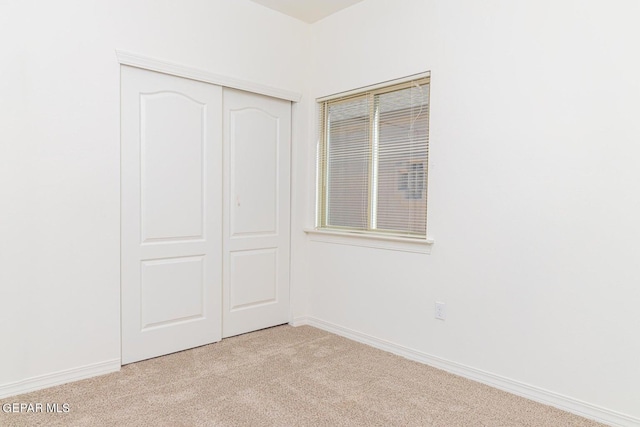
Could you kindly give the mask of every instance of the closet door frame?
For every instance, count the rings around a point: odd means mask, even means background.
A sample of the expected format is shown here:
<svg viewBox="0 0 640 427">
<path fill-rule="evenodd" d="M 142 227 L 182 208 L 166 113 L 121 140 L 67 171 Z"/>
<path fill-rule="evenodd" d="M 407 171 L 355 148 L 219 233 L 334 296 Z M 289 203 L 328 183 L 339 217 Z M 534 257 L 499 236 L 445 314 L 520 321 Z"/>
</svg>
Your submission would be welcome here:
<svg viewBox="0 0 640 427">
<path fill-rule="evenodd" d="M 122 50 L 116 50 L 116 54 L 118 61 L 121 66 L 128 66 L 161 73 L 172 76 L 184 78 L 215 85 L 225 88 L 236 89 L 296 103 L 300 102 L 302 96 L 300 93 L 273 87 L 218 74 L 195 68 L 159 59 L 133 53 Z M 294 104 L 292 104 L 292 113 L 294 110 Z M 289 274 L 291 271 L 291 265 L 289 265 Z"/>
</svg>

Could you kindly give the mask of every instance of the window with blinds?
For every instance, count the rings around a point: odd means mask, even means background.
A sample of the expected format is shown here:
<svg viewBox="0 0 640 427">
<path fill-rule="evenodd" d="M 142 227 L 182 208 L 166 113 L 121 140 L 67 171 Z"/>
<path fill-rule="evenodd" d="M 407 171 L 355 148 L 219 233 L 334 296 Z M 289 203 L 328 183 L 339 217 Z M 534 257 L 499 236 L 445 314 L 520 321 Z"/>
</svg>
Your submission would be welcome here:
<svg viewBox="0 0 640 427">
<path fill-rule="evenodd" d="M 429 115 L 429 77 L 422 77 L 383 87 L 377 86 L 364 91 L 320 100 L 320 144 L 318 152 L 318 228 L 392 234 L 410 237 L 426 238 L 428 137 Z"/>
</svg>

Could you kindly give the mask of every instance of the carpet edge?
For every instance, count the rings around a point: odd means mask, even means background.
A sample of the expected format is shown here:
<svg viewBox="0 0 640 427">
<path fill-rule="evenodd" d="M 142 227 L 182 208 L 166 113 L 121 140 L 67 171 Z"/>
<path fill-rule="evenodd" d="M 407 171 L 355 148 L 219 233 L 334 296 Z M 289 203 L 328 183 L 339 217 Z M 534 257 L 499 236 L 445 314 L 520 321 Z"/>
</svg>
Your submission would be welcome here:
<svg viewBox="0 0 640 427">
<path fill-rule="evenodd" d="M 412 349 L 366 334 L 316 318 L 309 316 L 301 316 L 293 319 L 289 324 L 295 327 L 308 325 L 383 350 L 445 371 L 546 405 L 552 406 L 570 413 L 602 423 L 613 426 L 626 427 L 640 426 L 640 419 L 632 416 L 595 405 L 551 391 L 488 372 Z"/>
</svg>

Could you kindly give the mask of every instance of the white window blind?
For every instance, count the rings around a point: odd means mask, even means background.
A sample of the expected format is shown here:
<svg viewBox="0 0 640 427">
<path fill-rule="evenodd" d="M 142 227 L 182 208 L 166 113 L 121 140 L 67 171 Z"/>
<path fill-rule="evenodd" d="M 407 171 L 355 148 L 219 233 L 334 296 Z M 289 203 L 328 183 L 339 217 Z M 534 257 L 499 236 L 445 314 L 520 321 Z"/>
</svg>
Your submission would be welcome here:
<svg viewBox="0 0 640 427">
<path fill-rule="evenodd" d="M 426 237 L 429 92 L 429 78 L 424 78 L 333 99 L 320 102 L 320 148 L 318 154 L 319 180 L 318 227 L 336 229 Z"/>
</svg>

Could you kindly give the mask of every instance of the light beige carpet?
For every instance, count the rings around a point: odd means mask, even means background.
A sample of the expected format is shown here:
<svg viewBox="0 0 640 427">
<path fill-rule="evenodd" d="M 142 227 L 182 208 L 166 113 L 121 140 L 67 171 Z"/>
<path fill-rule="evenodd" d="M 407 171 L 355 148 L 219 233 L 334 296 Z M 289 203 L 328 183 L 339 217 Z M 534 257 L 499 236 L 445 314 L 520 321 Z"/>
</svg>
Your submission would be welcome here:
<svg viewBox="0 0 640 427">
<path fill-rule="evenodd" d="M 311 327 L 281 326 L 223 340 L 218 343 L 126 366 L 119 372 L 6 399 L 0 403 L 69 403 L 69 413 L 0 413 L 0 426 L 329 426 L 596 426 L 600 424 L 576 416 L 349 340 Z"/>
</svg>

